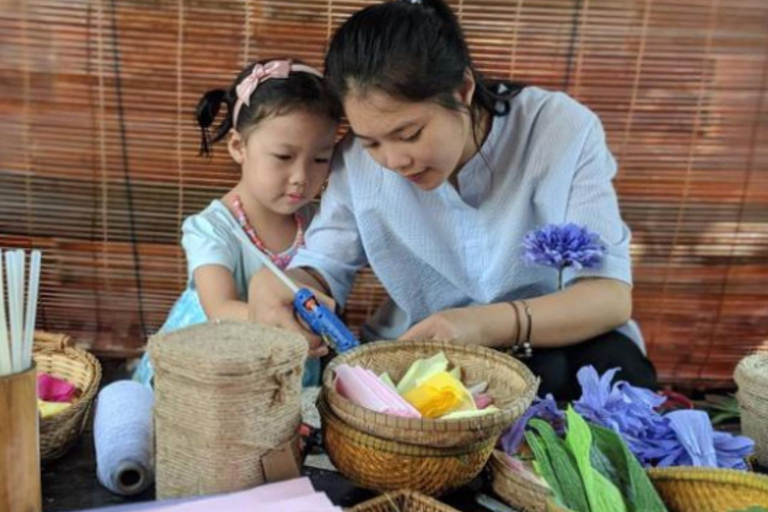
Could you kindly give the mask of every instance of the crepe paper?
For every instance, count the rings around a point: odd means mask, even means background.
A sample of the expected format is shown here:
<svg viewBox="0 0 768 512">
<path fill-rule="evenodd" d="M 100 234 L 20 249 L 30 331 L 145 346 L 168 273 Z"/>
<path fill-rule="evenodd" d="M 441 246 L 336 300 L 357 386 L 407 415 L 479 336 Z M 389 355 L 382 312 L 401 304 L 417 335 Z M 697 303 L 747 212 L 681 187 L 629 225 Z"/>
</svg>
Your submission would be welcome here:
<svg viewBox="0 0 768 512">
<path fill-rule="evenodd" d="M 510 455 L 516 455 L 524 438 L 524 433 L 530 419 L 535 418 L 540 418 L 550 423 L 558 433 L 564 433 L 564 426 L 565 416 L 559 409 L 556 402 L 551 394 L 547 394 L 545 398 L 535 398 L 533 403 L 515 423 L 501 435 L 499 444 L 503 451 Z"/>
<path fill-rule="evenodd" d="M 70 402 L 73 400 L 76 390 L 75 386 L 65 380 L 57 378 L 47 373 L 38 373 L 37 378 L 37 390 L 38 398 L 45 401 L 52 402 Z"/>
<path fill-rule="evenodd" d="M 420 384 L 403 394 L 403 398 L 417 409 L 423 417 L 435 419 L 457 411 L 476 410 L 474 400 L 469 392 L 460 381 L 447 371 L 443 371 L 434 374 Z"/>
<path fill-rule="evenodd" d="M 340 394 L 358 405 L 377 412 L 403 417 L 416 418 L 422 417 L 418 411 L 394 390 L 385 384 L 371 371 L 367 369 L 342 364 L 335 369 L 336 377 L 335 385 Z"/>
<path fill-rule="evenodd" d="M 493 403 L 493 398 L 486 394 L 480 394 L 478 395 L 473 395 L 474 402 L 477 409 L 484 409 L 488 407 Z"/>
<path fill-rule="evenodd" d="M 494 450 L 499 459 L 508 469 L 533 483 L 546 488 L 550 488 L 549 484 L 544 479 L 537 475 L 531 463 L 527 461 L 523 461 L 515 457 L 511 456 L 500 450 Z"/>
<path fill-rule="evenodd" d="M 395 391 L 397 391 L 396 389 L 396 385 L 387 372 L 385 372 L 379 376 L 380 380 L 386 385 Z"/>
<path fill-rule="evenodd" d="M 482 381 L 467 387 L 470 392 L 473 396 L 477 396 L 477 395 L 486 393 L 489 385 L 487 381 Z"/>
<path fill-rule="evenodd" d="M 293 512 L 342 512 L 341 508 L 333 505 L 324 493 L 315 492 L 308 478 L 301 478 L 278 483 L 261 486 L 251 490 L 210 497 L 184 503 L 164 506 L 160 503 L 157 508 L 149 509 L 155 512 L 208 512 L 212 510 L 221 510 L 229 512 L 281 512 L 289 510 Z"/>
<path fill-rule="evenodd" d="M 38 399 L 37 403 L 41 418 L 45 419 L 60 413 L 73 405 L 71 403 L 61 402 L 51 402 L 45 401 Z"/>
<path fill-rule="evenodd" d="M 617 486 L 621 492 L 628 511 L 633 512 L 666 512 L 667 510 L 646 472 L 639 463 L 637 459 L 629 450 L 619 434 L 605 428 L 590 424 L 593 442 L 591 457 L 592 466 Z"/>
<path fill-rule="evenodd" d="M 534 468 L 548 483 L 555 492 L 557 498 L 564 506 L 576 512 L 589 512 L 589 504 L 584 486 L 580 476 L 576 461 L 561 439 L 560 440 L 550 425 L 542 420 L 532 419 L 529 423 L 531 431 L 524 432 L 526 439 L 535 456 Z"/>
<path fill-rule="evenodd" d="M 690 466 L 718 467 L 714 446 L 714 440 L 713 429 L 708 416 L 704 411 L 686 410 L 678 410 L 665 415 L 670 423 L 670 427 L 675 433 L 681 445 L 690 459 Z"/>
<path fill-rule="evenodd" d="M 670 420 L 679 412 L 685 415 L 691 411 L 682 410 L 672 411 L 663 415 L 658 411 L 667 399 L 647 389 L 633 386 L 624 381 L 611 383 L 619 368 L 609 370 L 600 377 L 592 366 L 585 366 L 578 371 L 577 376 L 583 392 L 581 398 L 573 403 L 574 409 L 590 422 L 608 428 L 621 435 L 628 447 L 644 466 L 664 467 L 694 464 L 694 459 L 689 452 L 693 443 L 709 445 L 711 421 L 709 429 L 702 423 L 694 430 L 682 424 L 675 431 Z M 712 431 L 711 436 L 717 468 L 747 469 L 746 459 L 754 452 L 754 442 L 747 437 Z M 696 463 L 713 462 L 705 450 L 696 459 Z M 704 417 L 697 414 L 686 418 L 698 418 L 690 420 L 704 422 Z"/>
<path fill-rule="evenodd" d="M 449 364 L 448 360 L 442 351 L 429 358 L 416 360 L 410 367 L 397 385 L 397 391 L 403 396 L 409 391 L 436 373 L 447 371 Z"/>
</svg>

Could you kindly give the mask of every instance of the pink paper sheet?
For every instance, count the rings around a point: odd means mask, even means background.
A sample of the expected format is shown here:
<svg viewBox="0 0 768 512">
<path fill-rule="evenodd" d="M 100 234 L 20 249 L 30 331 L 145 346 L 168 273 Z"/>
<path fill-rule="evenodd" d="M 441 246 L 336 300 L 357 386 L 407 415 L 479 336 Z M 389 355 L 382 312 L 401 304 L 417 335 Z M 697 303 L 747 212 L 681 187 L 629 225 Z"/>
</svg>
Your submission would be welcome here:
<svg viewBox="0 0 768 512">
<path fill-rule="evenodd" d="M 417 418 L 421 417 L 420 413 L 394 390 L 385 384 L 371 370 L 342 364 L 336 368 L 336 387 L 339 393 L 358 405 L 377 412 L 404 417 Z"/>
<path fill-rule="evenodd" d="M 208 512 L 212 511 L 241 512 L 279 512 L 283 511 L 300 512 L 341 512 L 341 508 L 334 506 L 324 493 L 319 493 L 315 491 L 309 479 L 305 477 L 278 483 L 265 485 L 249 490 L 205 498 L 191 502 L 173 505 L 164 505 L 158 503 L 158 507 L 149 509 L 153 512 Z"/>
</svg>

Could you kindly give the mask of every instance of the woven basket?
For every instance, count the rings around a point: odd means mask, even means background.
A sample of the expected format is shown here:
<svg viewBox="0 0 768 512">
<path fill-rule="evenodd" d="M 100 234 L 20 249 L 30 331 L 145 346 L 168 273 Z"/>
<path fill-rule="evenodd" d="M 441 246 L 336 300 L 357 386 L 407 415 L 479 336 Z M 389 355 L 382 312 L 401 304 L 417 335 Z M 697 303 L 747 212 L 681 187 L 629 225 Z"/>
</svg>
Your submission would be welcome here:
<svg viewBox="0 0 768 512">
<path fill-rule="evenodd" d="M 755 505 L 768 506 L 768 476 L 742 471 L 724 469 L 681 467 L 648 469 L 648 473 L 653 483 L 670 512 L 725 512 L 740 511 Z"/>
<path fill-rule="evenodd" d="M 551 489 L 537 484 L 513 471 L 503 462 L 498 454 L 494 451 L 489 462 L 489 468 L 491 472 L 492 489 L 505 502 L 521 512 L 544 512 L 548 509 L 546 503 L 553 495 Z"/>
<path fill-rule="evenodd" d="M 384 492 L 408 489 L 435 496 L 468 483 L 482 470 L 493 450 L 496 442 L 495 436 L 465 446 L 441 448 L 417 446 L 379 438 L 358 430 L 341 421 L 330 409 L 321 393 L 318 404 L 322 422 L 323 439 L 327 453 L 337 469 L 357 486 Z"/>
<path fill-rule="evenodd" d="M 347 512 L 458 512 L 457 510 L 429 497 L 417 492 L 407 491 L 401 491 L 401 492 L 385 494 L 367 501 L 347 510 Z"/>
<path fill-rule="evenodd" d="M 731 512 L 742 511 L 754 505 L 768 506 L 768 476 L 743 471 L 709 468 L 674 467 L 670 468 L 653 468 L 646 471 L 669 512 Z M 556 504 L 553 499 L 548 499 L 543 507 L 548 512 L 568 512 L 568 510 Z M 506 502 L 507 496 L 501 496 Z M 508 502 L 515 507 L 514 503 Z"/>
<path fill-rule="evenodd" d="M 338 417 L 355 428 L 380 438 L 423 446 L 442 447 L 459 446 L 483 440 L 499 434 L 525 412 L 532 402 L 538 388 L 538 381 L 525 365 L 514 358 L 498 351 L 483 347 L 433 341 L 382 341 L 368 344 L 339 356 L 330 363 L 323 376 L 323 386 L 329 406 Z M 499 411 L 472 418 L 449 420 L 404 418 L 372 411 L 353 403 L 339 394 L 334 387 L 334 369 L 342 364 L 362 366 L 378 374 L 386 372 L 397 382 L 415 360 L 433 356 L 440 351 L 444 352 L 449 361 L 462 368 L 462 381 L 469 386 L 479 382 L 488 382 L 488 392 Z"/>
<path fill-rule="evenodd" d="M 755 441 L 755 453 L 758 463 L 768 468 L 768 353 L 757 353 L 744 358 L 737 366 L 734 375 L 734 379 L 738 386 L 737 398 L 741 409 L 741 432 Z"/>
<path fill-rule="evenodd" d="M 35 330 L 33 350 L 33 357 L 39 373 L 47 373 L 71 383 L 76 387 L 76 394 L 72 405 L 61 412 L 40 421 L 40 454 L 42 462 L 48 462 L 64 455 L 72 446 L 81 434 L 87 423 L 93 402 L 101 380 L 101 366 L 94 356 L 82 349 L 72 346 L 71 338 L 64 334 L 53 334 Z"/>
</svg>

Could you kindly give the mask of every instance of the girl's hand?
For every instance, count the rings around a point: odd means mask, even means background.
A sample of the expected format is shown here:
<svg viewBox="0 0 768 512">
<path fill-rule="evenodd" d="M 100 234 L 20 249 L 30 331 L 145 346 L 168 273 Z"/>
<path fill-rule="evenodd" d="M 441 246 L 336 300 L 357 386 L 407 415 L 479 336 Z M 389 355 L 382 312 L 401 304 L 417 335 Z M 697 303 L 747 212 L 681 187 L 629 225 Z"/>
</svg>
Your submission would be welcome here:
<svg viewBox="0 0 768 512">
<path fill-rule="evenodd" d="M 328 354 L 328 348 L 321 338 L 302 325 L 295 313 L 293 303 L 294 297 L 292 292 L 275 276 L 266 268 L 256 273 L 251 279 L 249 287 L 249 319 L 258 324 L 273 326 L 297 332 L 307 339 L 309 346 L 309 357 L 321 357 Z M 318 299 L 331 308 L 335 307 L 334 301 L 322 293 L 312 289 L 312 291 Z M 288 270 L 289 276 L 294 277 Z M 299 286 L 306 286 L 300 283 Z"/>
<path fill-rule="evenodd" d="M 413 326 L 401 336 L 400 340 L 434 339 L 440 341 L 451 341 L 457 343 L 479 345 L 491 347 L 502 347 L 511 343 L 514 327 L 514 314 L 507 304 L 493 304 L 485 306 L 475 306 L 445 310 L 430 316 Z"/>
</svg>

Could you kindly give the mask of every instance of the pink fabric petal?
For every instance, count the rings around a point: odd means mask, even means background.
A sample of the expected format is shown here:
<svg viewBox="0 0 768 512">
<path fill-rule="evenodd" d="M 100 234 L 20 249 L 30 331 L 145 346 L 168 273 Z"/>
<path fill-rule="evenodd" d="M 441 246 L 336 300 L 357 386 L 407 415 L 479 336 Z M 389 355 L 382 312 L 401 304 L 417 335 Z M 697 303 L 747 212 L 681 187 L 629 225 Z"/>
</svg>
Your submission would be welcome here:
<svg viewBox="0 0 768 512">
<path fill-rule="evenodd" d="M 64 380 L 52 376 L 46 373 L 39 373 L 37 377 L 37 387 L 38 397 L 42 400 L 50 402 L 72 402 L 76 389 L 74 385 Z"/>
</svg>

